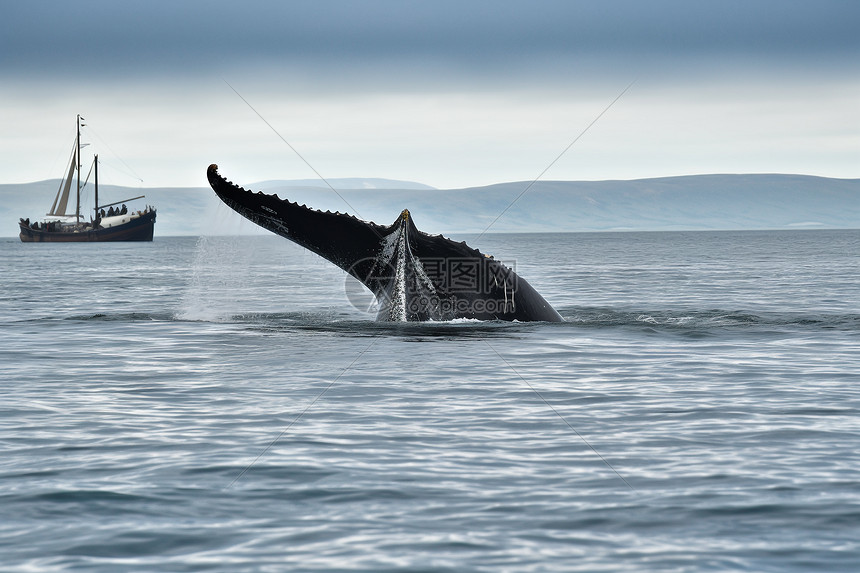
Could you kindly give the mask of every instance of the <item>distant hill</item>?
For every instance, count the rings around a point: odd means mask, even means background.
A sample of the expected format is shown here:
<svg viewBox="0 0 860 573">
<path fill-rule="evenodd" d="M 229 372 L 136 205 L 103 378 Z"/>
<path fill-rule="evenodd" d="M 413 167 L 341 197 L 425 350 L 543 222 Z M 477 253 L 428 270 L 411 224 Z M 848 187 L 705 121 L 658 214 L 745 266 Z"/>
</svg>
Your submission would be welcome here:
<svg viewBox="0 0 860 573">
<path fill-rule="evenodd" d="M 334 189 L 389 189 L 412 190 L 435 190 L 436 188 L 420 183 L 408 181 L 374 178 L 332 178 L 325 181 L 318 179 L 284 180 L 273 180 L 257 182 L 244 186 L 247 188 L 266 191 L 277 188 L 285 188 L 304 187 L 328 189 L 330 184 Z"/>
<path fill-rule="evenodd" d="M 491 228 L 489 232 L 571 232 L 625 230 L 709 230 L 823 228 L 860 228 L 860 179 L 833 179 L 799 175 L 752 174 L 748 175 L 704 175 L 620 181 L 537 181 Z M 360 218 L 386 224 L 393 222 L 403 208 L 409 208 L 419 228 L 430 233 L 480 233 L 529 186 L 529 182 L 514 182 L 466 189 L 440 190 L 419 184 L 376 179 L 330 180 L 337 193 L 318 181 L 272 181 L 244 185 L 320 209 L 353 213 Z M 118 200 L 144 194 L 147 198 L 134 205 L 152 204 L 159 209 L 155 236 L 265 233 L 224 206 L 209 188 L 128 188 L 100 185 L 100 196 Z M 60 182 L 54 180 L 31 183 L 0 185 L 0 236 L 16 236 L 18 217 L 38 218 L 47 210 Z"/>
</svg>

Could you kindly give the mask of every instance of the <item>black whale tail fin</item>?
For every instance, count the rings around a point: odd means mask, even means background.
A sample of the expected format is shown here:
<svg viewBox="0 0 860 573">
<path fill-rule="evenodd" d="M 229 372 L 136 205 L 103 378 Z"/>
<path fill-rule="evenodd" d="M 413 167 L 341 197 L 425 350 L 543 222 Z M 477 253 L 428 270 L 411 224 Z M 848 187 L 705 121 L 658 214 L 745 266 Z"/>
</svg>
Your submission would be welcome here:
<svg viewBox="0 0 860 573">
<path fill-rule="evenodd" d="M 212 188 L 222 201 L 245 218 L 310 250 L 349 272 L 354 273 L 356 265 L 361 265 L 361 261 L 370 259 L 376 255 L 381 237 L 390 232 L 391 228 L 363 221 L 347 214 L 323 212 L 272 195 L 249 191 L 227 180 L 218 173 L 218 166 L 212 163 L 207 170 L 207 177 Z"/>
<path fill-rule="evenodd" d="M 416 320 L 466 318 L 482 319 L 562 321 L 562 317 L 523 279 L 505 265 L 467 246 L 439 235 L 429 235 L 417 229 L 409 211 L 404 209 L 391 226 L 382 226 L 340 213 L 322 212 L 272 195 L 249 191 L 228 181 L 219 174 L 217 165 L 213 164 L 206 170 L 209 183 L 221 200 L 247 219 L 308 249 L 335 264 L 359 280 L 376 295 L 386 320 Z"/>
</svg>

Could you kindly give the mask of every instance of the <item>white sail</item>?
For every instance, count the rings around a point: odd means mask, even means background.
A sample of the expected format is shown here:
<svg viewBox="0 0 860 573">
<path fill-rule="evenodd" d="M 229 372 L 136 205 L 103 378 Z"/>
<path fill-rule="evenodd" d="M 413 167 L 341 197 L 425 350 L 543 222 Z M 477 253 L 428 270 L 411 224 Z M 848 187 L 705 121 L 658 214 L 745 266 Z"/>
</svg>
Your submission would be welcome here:
<svg viewBox="0 0 860 573">
<path fill-rule="evenodd" d="M 72 158 L 67 176 L 63 180 L 55 198 L 54 202 L 48 215 L 51 216 L 65 216 L 73 177 L 77 162 L 76 153 L 73 148 Z"/>
</svg>

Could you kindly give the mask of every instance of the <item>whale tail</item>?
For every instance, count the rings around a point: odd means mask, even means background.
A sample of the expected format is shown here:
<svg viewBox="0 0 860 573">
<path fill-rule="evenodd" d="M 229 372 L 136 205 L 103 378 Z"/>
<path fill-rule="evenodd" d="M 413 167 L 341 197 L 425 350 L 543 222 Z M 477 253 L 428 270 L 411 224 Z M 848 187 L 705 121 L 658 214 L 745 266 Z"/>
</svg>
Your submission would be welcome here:
<svg viewBox="0 0 860 573">
<path fill-rule="evenodd" d="M 562 321 L 561 316 L 524 280 L 508 267 L 461 242 L 456 242 L 439 235 L 430 235 L 418 230 L 408 209 L 404 209 L 390 226 L 382 226 L 342 213 L 322 212 L 272 195 L 249 191 L 223 178 L 214 163 L 206 170 L 210 185 L 223 202 L 249 220 L 304 247 L 330 261 L 360 281 L 376 296 L 379 304 L 378 319 L 399 321 L 446 320 L 457 318 L 475 318 L 485 320 L 522 320 Z"/>
</svg>

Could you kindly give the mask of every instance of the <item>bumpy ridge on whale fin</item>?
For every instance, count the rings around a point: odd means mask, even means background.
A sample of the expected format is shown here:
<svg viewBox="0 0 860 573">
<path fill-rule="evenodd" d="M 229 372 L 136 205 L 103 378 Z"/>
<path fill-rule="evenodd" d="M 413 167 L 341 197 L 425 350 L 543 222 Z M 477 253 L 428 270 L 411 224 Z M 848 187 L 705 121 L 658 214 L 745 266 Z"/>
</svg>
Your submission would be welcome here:
<svg viewBox="0 0 860 573">
<path fill-rule="evenodd" d="M 356 264 L 375 255 L 381 237 L 390 232 L 390 228 L 363 221 L 350 215 L 318 211 L 272 195 L 247 190 L 229 181 L 218 173 L 217 165 L 213 164 L 207 169 L 207 177 L 212 188 L 222 201 L 243 216 L 260 226 L 291 240 L 330 261 L 345 270 L 352 272 Z"/>
<path fill-rule="evenodd" d="M 273 195 L 250 191 L 228 180 L 219 174 L 217 165 L 211 164 L 207 171 L 207 178 L 214 191 L 228 206 L 258 225 L 287 238 L 316 253 L 348 271 L 362 258 L 376 256 L 381 238 L 392 232 L 394 225 L 384 226 L 359 219 L 350 214 L 316 210 Z M 415 228 L 410 218 L 413 242 L 419 256 L 444 256 L 463 257 L 483 254 L 467 245 L 465 241 L 456 242 L 441 235 L 430 235 Z"/>
</svg>

